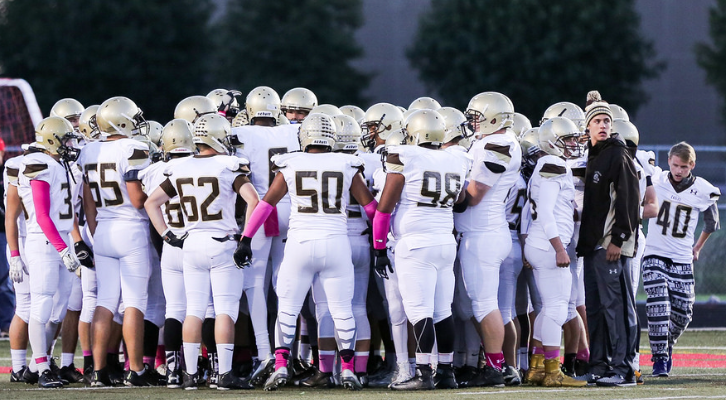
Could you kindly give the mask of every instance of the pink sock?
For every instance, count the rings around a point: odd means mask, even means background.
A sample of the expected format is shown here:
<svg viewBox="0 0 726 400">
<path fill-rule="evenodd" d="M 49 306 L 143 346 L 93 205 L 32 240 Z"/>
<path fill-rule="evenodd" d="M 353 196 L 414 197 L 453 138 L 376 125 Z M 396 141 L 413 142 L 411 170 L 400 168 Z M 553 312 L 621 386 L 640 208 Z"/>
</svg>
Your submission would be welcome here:
<svg viewBox="0 0 726 400">
<path fill-rule="evenodd" d="M 155 357 L 143 356 L 143 363 L 149 365 L 150 367 L 153 366 L 155 359 Z"/>
<path fill-rule="evenodd" d="M 577 352 L 577 354 L 576 359 L 584 361 L 589 362 L 590 357 L 590 353 L 588 348 L 585 348 Z"/>
<path fill-rule="evenodd" d="M 156 354 L 154 368 L 158 368 L 161 364 L 162 365 L 166 363 L 165 348 L 165 346 L 164 345 L 160 345 L 158 346 L 157 347 L 157 352 Z"/>
<path fill-rule="evenodd" d="M 351 357 L 349 361 L 347 362 L 341 358 L 341 370 L 346 370 L 355 371 L 356 357 L 354 356 L 355 357 Z"/>
<path fill-rule="evenodd" d="M 540 347 L 533 347 L 533 351 L 532 354 L 544 354 L 544 349 Z"/>
<path fill-rule="evenodd" d="M 130 359 L 129 359 L 127 350 L 125 345 L 123 346 L 124 362 L 124 369 L 125 371 L 129 371 L 130 369 Z"/>
<path fill-rule="evenodd" d="M 503 352 L 498 352 L 500 353 L 485 353 L 486 359 L 486 364 L 495 369 L 499 371 L 503 370 L 502 369 L 502 365 L 504 361 Z"/>
<path fill-rule="evenodd" d="M 367 372 L 367 364 L 369 356 L 368 357 L 368 352 L 356 352 L 355 355 L 355 372 L 359 372 L 363 373 Z"/>
<path fill-rule="evenodd" d="M 319 368 L 320 372 L 327 373 L 332 372 L 335 360 L 335 351 L 328 351 L 321 350 L 319 353 L 319 357 L 320 363 Z"/>
<path fill-rule="evenodd" d="M 287 367 L 287 361 L 291 352 L 287 349 L 277 349 L 279 350 L 275 350 L 275 370 L 277 370 L 283 367 Z"/>
<path fill-rule="evenodd" d="M 545 356 L 545 359 L 550 359 L 559 358 L 560 354 L 560 350 L 558 348 L 557 350 L 553 350 L 544 352 Z"/>
<path fill-rule="evenodd" d="M 84 357 L 88 356 L 92 356 L 92 351 L 90 350 L 83 350 L 82 353 Z"/>
</svg>

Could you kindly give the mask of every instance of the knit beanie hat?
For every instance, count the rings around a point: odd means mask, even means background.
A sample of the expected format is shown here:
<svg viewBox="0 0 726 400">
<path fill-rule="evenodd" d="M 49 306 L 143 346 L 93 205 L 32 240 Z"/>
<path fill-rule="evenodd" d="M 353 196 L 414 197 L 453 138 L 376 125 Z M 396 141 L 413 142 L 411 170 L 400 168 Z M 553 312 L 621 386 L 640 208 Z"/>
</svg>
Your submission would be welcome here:
<svg viewBox="0 0 726 400">
<path fill-rule="evenodd" d="M 601 114 L 605 114 L 609 116 L 611 121 L 613 120 L 613 115 L 608 103 L 602 100 L 600 93 L 595 90 L 588 92 L 587 96 L 587 100 L 585 110 L 586 114 L 585 121 L 585 127 L 587 128 L 591 120 L 597 115 Z"/>
</svg>

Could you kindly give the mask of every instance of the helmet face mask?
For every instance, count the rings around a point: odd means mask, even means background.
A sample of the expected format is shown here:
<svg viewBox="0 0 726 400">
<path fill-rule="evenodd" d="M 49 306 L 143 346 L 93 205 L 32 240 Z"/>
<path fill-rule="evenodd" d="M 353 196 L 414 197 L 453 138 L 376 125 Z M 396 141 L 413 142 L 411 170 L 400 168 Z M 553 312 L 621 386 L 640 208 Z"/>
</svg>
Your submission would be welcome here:
<svg viewBox="0 0 726 400">
<path fill-rule="evenodd" d="M 84 135 L 87 141 L 94 140 L 99 138 L 100 134 L 96 120 L 96 113 L 100 105 L 92 105 L 85 109 L 79 118 L 79 132 Z"/>
<path fill-rule="evenodd" d="M 563 117 L 554 117 L 546 121 L 539 129 L 539 146 L 541 150 L 548 154 L 556 156 L 565 159 L 580 158 L 583 153 L 583 149 L 579 142 L 580 131 L 573 121 Z"/>
<path fill-rule="evenodd" d="M 403 130 L 403 114 L 398 107 L 388 103 L 379 103 L 370 107 L 366 112 L 363 121 L 361 125 L 363 132 L 361 139 L 362 144 L 372 150 L 376 147 L 377 139 L 385 141 L 392 135 Z"/>
<path fill-rule="evenodd" d="M 479 135 L 488 135 L 512 126 L 514 122 L 514 107 L 510 99 L 506 96 L 500 93 L 494 92 L 483 92 L 473 97 L 468 104 L 465 114 L 469 120 L 475 133 Z"/>
<path fill-rule="evenodd" d="M 79 137 L 74 132 L 73 127 L 67 119 L 57 116 L 53 116 L 43 119 L 35 130 L 36 142 L 32 145 L 36 148 L 41 149 L 51 155 L 58 155 L 62 161 L 67 162 L 76 161 L 81 151 L 75 146 Z"/>
<path fill-rule="evenodd" d="M 148 135 L 149 125 L 143 117 L 143 111 L 131 100 L 125 97 L 114 97 L 103 102 L 99 107 L 96 113 L 96 122 L 100 132 L 106 135 L 122 135 L 128 137 L 132 137 L 138 135 Z"/>
<path fill-rule="evenodd" d="M 468 148 L 468 139 L 472 137 L 474 134 L 473 130 L 469 121 L 461 111 L 451 107 L 443 107 L 436 111 L 443 117 L 446 128 L 446 134 L 444 138 L 444 143 L 447 143 L 455 139 L 459 138 L 459 144 Z"/>
</svg>

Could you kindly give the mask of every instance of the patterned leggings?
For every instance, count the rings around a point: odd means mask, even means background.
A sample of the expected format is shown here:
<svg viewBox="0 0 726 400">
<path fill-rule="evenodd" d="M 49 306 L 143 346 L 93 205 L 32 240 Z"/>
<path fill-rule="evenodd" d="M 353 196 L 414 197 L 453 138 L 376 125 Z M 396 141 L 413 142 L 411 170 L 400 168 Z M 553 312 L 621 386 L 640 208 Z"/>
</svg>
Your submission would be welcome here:
<svg viewBox="0 0 726 400">
<path fill-rule="evenodd" d="M 644 289 L 647 295 L 646 311 L 648 322 L 648 333 L 653 359 L 663 358 L 668 359 L 668 347 L 674 345 L 691 321 L 692 317 L 695 298 L 693 269 L 692 264 L 682 264 L 674 263 L 669 259 L 656 256 L 647 256 L 643 258 L 642 268 Z"/>
</svg>

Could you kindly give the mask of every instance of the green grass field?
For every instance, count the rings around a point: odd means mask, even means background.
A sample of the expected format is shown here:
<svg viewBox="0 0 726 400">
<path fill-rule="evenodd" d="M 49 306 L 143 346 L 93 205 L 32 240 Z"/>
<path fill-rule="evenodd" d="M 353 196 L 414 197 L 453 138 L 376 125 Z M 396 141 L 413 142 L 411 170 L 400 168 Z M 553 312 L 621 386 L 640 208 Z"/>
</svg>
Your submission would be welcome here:
<svg viewBox="0 0 726 400">
<path fill-rule="evenodd" d="M 376 399 L 455 399 L 459 400 L 474 399 L 498 400 L 503 399 L 618 399 L 629 400 L 652 399 L 666 400 L 675 399 L 726 399 L 726 331 L 705 330 L 701 331 L 687 331 L 681 339 L 675 349 L 675 367 L 670 378 L 650 378 L 650 367 L 647 337 L 644 333 L 641 343 L 642 370 L 646 378 L 645 385 L 629 388 L 604 388 L 550 389 L 527 386 L 498 389 L 468 389 L 444 391 L 399 393 L 381 389 L 369 389 L 358 392 L 348 392 L 342 389 L 324 390 L 302 390 L 291 387 L 275 392 L 265 392 L 261 390 L 226 392 L 215 391 L 203 388 L 196 391 L 173 390 L 164 388 L 133 388 L 91 389 L 79 384 L 64 389 L 42 390 L 30 385 L 9 383 L 9 374 L 0 374 L 0 399 L 92 399 L 96 400 L 119 399 L 209 399 L 213 398 L 278 399 Z M 0 366 L 10 366 L 8 341 L 2 341 L 0 345 Z M 78 359 L 77 366 L 82 362 Z"/>
</svg>

